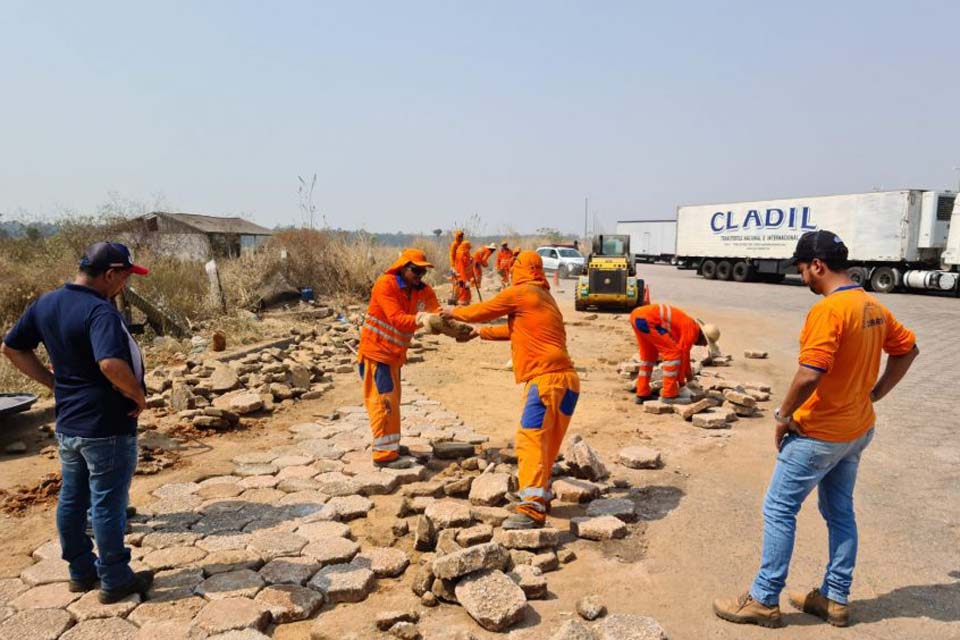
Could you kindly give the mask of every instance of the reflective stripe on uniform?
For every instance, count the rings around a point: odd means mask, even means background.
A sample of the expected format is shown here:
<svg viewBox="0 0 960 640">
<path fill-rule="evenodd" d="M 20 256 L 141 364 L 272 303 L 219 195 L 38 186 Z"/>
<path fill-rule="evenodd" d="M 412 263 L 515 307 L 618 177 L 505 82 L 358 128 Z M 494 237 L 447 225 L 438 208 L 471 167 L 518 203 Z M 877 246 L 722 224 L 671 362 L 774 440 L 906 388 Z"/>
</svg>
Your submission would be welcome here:
<svg viewBox="0 0 960 640">
<path fill-rule="evenodd" d="M 671 360 L 667 361 L 663 361 L 662 366 L 680 366 L 682 362 L 681 360 Z"/>
<path fill-rule="evenodd" d="M 416 334 L 402 332 L 397 329 L 391 325 L 371 315 L 365 316 L 365 320 L 371 321 L 376 324 L 383 328 L 391 331 L 395 333 L 399 336 L 406 338 L 411 338 Z"/>
<path fill-rule="evenodd" d="M 401 438 L 400 434 L 392 434 L 379 438 L 374 439 L 373 444 L 375 445 L 388 444 L 394 442 L 398 442 Z"/>
<path fill-rule="evenodd" d="M 678 376 L 678 372 L 674 371 L 668 371 L 664 370 L 662 376 L 665 378 L 675 378 Z"/>
<path fill-rule="evenodd" d="M 517 494 L 522 498 L 531 497 L 538 497 L 547 500 L 552 499 L 552 493 L 548 490 L 538 487 L 529 487 L 521 491 Z"/>
<path fill-rule="evenodd" d="M 399 451 L 399 443 L 392 443 L 394 444 L 379 445 L 375 445 L 372 447 L 373 451 L 384 451 L 388 452 L 393 451 Z"/>
<path fill-rule="evenodd" d="M 656 363 L 655 362 L 647 361 L 641 361 L 638 363 L 640 367 L 654 367 Z"/>
<path fill-rule="evenodd" d="M 373 326 L 368 324 L 363 324 L 362 329 L 370 331 L 399 346 L 406 348 L 410 346 L 410 341 L 403 342 Z"/>
</svg>

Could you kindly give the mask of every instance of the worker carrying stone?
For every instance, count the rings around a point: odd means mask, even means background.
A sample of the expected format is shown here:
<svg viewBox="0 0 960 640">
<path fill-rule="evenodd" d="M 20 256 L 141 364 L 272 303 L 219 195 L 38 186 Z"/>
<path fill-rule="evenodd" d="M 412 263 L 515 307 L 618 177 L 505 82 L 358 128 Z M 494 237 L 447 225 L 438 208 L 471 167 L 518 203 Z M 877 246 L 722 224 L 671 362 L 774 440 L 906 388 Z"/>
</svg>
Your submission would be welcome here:
<svg viewBox="0 0 960 640">
<path fill-rule="evenodd" d="M 471 254 L 472 245 L 468 240 L 464 240 L 458 247 L 455 261 L 457 278 L 455 290 L 456 292 L 456 304 L 461 305 L 466 305 L 470 304 L 471 298 L 471 285 L 474 279 L 473 258 Z"/>
<path fill-rule="evenodd" d="M 403 251 L 399 257 L 375 282 L 361 332 L 358 354 L 358 371 L 363 383 L 364 403 L 368 414 L 373 440 L 373 462 L 380 467 L 398 459 L 400 436 L 400 407 L 401 391 L 400 368 L 405 363 L 407 350 L 417 328 L 427 326 L 430 312 L 438 312 L 440 307 L 434 290 L 421 279 L 432 266 L 422 250 L 410 248 Z"/>
<path fill-rule="evenodd" d="M 509 248 L 507 240 L 502 240 L 497 255 L 496 267 L 501 283 L 501 288 L 506 288 L 510 283 L 510 272 L 514 259 L 513 251 Z"/>
<path fill-rule="evenodd" d="M 473 265 L 474 279 L 478 290 L 482 284 L 483 271 L 489 267 L 489 259 L 496 250 L 496 246 L 493 242 L 475 251 L 473 255 Z"/>
<path fill-rule="evenodd" d="M 482 327 L 471 336 L 491 340 L 510 340 L 513 367 L 516 381 L 524 384 L 524 403 L 516 438 L 520 503 L 517 508 L 517 513 L 504 521 L 503 529 L 538 529 L 544 525 L 552 496 L 550 489 L 552 468 L 579 398 L 580 382 L 566 348 L 566 338 L 562 315 L 549 290 L 541 258 L 535 251 L 524 251 L 519 254 L 511 273 L 513 284 L 489 301 L 441 312 L 443 317 L 470 322 L 483 322 L 507 315 L 507 324 Z"/>
<path fill-rule="evenodd" d="M 452 305 L 456 303 L 457 291 L 458 291 L 457 282 L 458 281 L 456 264 L 457 260 L 458 250 L 464 239 L 464 231 L 458 228 L 454 233 L 453 239 L 449 248 L 449 263 L 450 267 L 449 274 L 449 279 L 452 287 L 450 296 L 448 303 Z"/>
<path fill-rule="evenodd" d="M 710 356 L 719 355 L 718 341 L 720 336 L 719 330 L 715 325 L 702 323 L 688 315 L 678 308 L 668 304 L 649 304 L 635 308 L 630 314 L 630 323 L 638 344 L 640 363 L 636 386 L 636 400 L 638 404 L 656 397 L 650 386 L 652 372 L 659 358 L 662 358 L 663 387 L 660 396 L 663 401 L 678 397 L 680 387 L 693 378 L 690 360 L 690 351 L 694 345 L 709 346 Z"/>
</svg>

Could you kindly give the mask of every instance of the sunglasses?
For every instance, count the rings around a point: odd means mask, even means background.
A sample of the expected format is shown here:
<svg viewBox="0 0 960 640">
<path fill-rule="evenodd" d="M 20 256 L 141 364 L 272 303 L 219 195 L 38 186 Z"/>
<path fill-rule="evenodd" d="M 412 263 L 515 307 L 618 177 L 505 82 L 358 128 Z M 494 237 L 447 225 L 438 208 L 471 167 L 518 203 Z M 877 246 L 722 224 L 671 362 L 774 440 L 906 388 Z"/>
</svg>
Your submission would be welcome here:
<svg viewBox="0 0 960 640">
<path fill-rule="evenodd" d="M 427 273 L 427 268 L 418 266 L 411 266 L 407 268 L 409 268 L 414 275 L 422 276 Z"/>
</svg>

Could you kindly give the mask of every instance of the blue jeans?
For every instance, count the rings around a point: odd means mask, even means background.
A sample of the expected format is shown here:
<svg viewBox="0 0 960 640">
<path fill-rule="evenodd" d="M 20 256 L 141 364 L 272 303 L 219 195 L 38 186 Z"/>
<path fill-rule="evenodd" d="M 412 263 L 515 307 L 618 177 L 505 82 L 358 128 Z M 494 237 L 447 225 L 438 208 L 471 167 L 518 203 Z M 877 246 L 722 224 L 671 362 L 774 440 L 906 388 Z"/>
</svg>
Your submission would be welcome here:
<svg viewBox="0 0 960 640">
<path fill-rule="evenodd" d="M 99 576 L 102 589 L 111 590 L 127 585 L 134 577 L 129 565 L 130 553 L 124 544 L 129 487 L 137 464 L 138 454 L 136 435 L 93 438 L 57 434 L 62 474 L 62 484 L 57 505 L 57 525 L 62 551 L 62 558 L 68 562 L 71 579 L 86 580 Z M 85 533 L 88 507 L 92 514 L 92 522 L 99 558 L 93 552 L 93 544 Z"/>
<path fill-rule="evenodd" d="M 754 599 L 768 606 L 777 605 L 786 581 L 794 544 L 797 514 L 803 502 L 814 487 L 818 487 L 818 506 L 829 530 L 829 560 L 820 590 L 827 597 L 837 602 L 847 604 L 857 552 L 858 537 L 853 505 L 853 493 L 861 454 L 873 438 L 874 432 L 872 428 L 861 437 L 849 442 L 829 442 L 789 433 L 784 440 L 763 506 L 764 528 L 761 567 L 749 592 Z"/>
</svg>

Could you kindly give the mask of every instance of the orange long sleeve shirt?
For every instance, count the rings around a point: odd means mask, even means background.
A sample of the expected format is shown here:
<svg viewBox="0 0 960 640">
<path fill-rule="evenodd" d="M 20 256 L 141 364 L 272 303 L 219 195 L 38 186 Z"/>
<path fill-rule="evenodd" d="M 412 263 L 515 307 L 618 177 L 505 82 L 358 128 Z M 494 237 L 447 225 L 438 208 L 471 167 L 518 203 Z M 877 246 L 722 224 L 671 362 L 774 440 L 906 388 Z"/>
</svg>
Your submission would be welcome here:
<svg viewBox="0 0 960 640">
<path fill-rule="evenodd" d="M 488 326 L 479 328 L 480 338 L 487 340 L 510 340 L 513 365 L 516 382 L 525 382 L 542 374 L 572 371 L 574 367 L 566 348 L 566 338 L 562 315 L 549 291 L 535 284 L 519 284 L 507 288 L 489 301 L 453 309 L 454 319 L 466 322 L 483 322 L 504 316 L 509 317 L 506 325 Z"/>
</svg>

